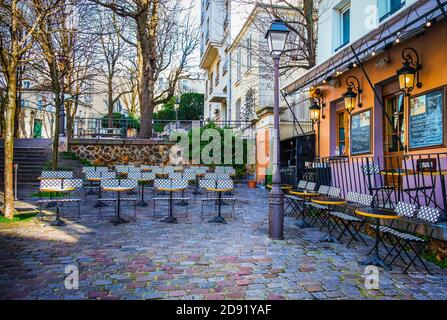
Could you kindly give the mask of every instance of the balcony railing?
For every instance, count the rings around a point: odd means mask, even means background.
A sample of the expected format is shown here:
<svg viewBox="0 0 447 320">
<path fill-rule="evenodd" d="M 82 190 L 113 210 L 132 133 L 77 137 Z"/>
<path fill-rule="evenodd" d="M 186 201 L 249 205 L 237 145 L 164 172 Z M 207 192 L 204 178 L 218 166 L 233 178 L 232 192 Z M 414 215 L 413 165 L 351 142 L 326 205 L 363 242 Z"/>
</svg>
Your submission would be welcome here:
<svg viewBox="0 0 447 320">
<path fill-rule="evenodd" d="M 142 121 L 150 121 L 153 129 L 152 139 L 157 140 L 169 140 L 170 134 L 177 132 L 186 132 L 194 128 L 202 128 L 212 122 L 221 128 L 244 130 L 249 128 L 253 125 L 247 121 L 216 121 L 194 120 L 162 120 L 118 119 L 112 119 L 111 123 L 107 117 L 103 118 L 77 118 L 74 122 L 73 138 L 78 139 L 138 139 L 138 137 Z"/>
</svg>

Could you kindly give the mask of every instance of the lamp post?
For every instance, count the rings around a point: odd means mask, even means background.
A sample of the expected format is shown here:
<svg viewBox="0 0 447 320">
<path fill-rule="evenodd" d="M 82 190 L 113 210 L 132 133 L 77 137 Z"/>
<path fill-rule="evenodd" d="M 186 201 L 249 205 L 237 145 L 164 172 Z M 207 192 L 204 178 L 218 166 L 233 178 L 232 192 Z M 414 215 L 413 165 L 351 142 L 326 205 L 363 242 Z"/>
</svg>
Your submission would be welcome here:
<svg viewBox="0 0 447 320">
<path fill-rule="evenodd" d="M 174 104 L 175 113 L 176 117 L 176 130 L 180 129 L 179 128 L 178 121 L 178 110 L 180 106 L 180 98 L 178 97 L 177 96 Z"/>
<path fill-rule="evenodd" d="M 270 53 L 273 58 L 274 64 L 274 127 L 272 136 L 273 152 L 273 168 L 272 187 L 269 196 L 269 237 L 273 240 L 280 240 L 284 239 L 284 195 L 281 188 L 280 161 L 280 141 L 279 118 L 279 68 L 280 58 L 284 51 L 285 46 L 289 30 L 284 22 L 278 19 L 273 22 L 265 37 L 267 39 Z"/>
<path fill-rule="evenodd" d="M 62 93 L 62 97 L 61 104 L 59 112 L 59 136 L 61 137 L 65 137 L 65 115 L 66 117 L 65 108 L 65 88 L 64 77 L 66 60 L 65 57 L 61 56 L 60 58 L 59 56 L 59 69 L 61 73 L 61 79 L 62 87 L 61 89 Z"/>
</svg>

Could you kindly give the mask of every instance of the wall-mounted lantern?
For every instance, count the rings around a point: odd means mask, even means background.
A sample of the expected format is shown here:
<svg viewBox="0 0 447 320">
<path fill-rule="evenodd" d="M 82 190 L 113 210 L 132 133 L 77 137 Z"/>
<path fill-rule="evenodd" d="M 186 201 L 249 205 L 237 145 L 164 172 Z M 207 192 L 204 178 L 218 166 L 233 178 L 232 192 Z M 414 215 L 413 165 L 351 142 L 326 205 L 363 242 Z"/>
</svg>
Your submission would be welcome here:
<svg viewBox="0 0 447 320">
<path fill-rule="evenodd" d="M 397 71 L 397 73 L 399 80 L 400 89 L 404 92 L 406 96 L 410 95 L 416 85 L 417 88 L 421 88 L 422 84 L 420 81 L 420 71 L 422 70 L 422 66 L 420 62 L 419 56 L 416 50 L 410 47 L 406 47 L 402 52 L 402 56 L 404 60 L 402 68 Z"/>
<path fill-rule="evenodd" d="M 350 113 L 355 109 L 356 105 L 360 108 L 363 106 L 362 101 L 362 95 L 363 91 L 361 87 L 359 79 L 354 76 L 350 76 L 346 79 L 346 83 L 348 87 L 347 92 L 343 94 L 344 101 L 345 105 L 345 109 L 348 114 L 352 114 Z"/>
</svg>

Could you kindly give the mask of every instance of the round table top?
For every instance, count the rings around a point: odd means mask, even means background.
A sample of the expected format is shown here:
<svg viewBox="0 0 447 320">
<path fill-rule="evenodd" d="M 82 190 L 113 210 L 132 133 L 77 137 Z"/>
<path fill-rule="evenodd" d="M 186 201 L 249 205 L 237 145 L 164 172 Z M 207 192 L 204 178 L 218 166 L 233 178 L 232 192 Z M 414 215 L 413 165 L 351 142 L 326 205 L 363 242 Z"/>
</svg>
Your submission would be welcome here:
<svg viewBox="0 0 447 320">
<path fill-rule="evenodd" d="M 139 179 L 135 179 L 139 182 L 145 182 L 154 181 L 154 179 L 145 179 L 141 178 Z"/>
<path fill-rule="evenodd" d="M 421 171 L 420 173 L 424 175 L 438 175 L 440 176 L 447 175 L 447 171 Z"/>
<path fill-rule="evenodd" d="M 235 190 L 232 188 L 221 188 L 223 189 L 217 188 L 206 188 L 207 191 L 216 192 L 229 192 Z"/>
<path fill-rule="evenodd" d="M 355 210 L 355 213 L 362 216 L 374 218 L 384 219 L 393 220 L 399 219 L 402 217 L 398 215 L 394 212 L 395 211 L 384 209 L 376 208 L 372 208 L 366 207 L 368 208 L 360 208 Z"/>
<path fill-rule="evenodd" d="M 105 191 L 122 192 L 130 191 L 135 189 L 136 188 L 126 187 L 116 186 L 118 187 L 106 187 L 102 189 Z"/>
<path fill-rule="evenodd" d="M 177 187 L 173 188 L 175 187 L 170 188 L 164 187 L 162 188 L 156 188 L 157 190 L 162 191 L 170 191 L 168 192 L 182 191 L 188 188 L 179 188 Z"/>
<path fill-rule="evenodd" d="M 391 169 L 389 170 L 382 170 L 380 173 L 383 175 L 399 176 L 408 175 L 414 175 L 415 173 L 415 171 L 414 170 L 402 169 Z"/>
<path fill-rule="evenodd" d="M 325 196 L 321 196 L 313 198 L 310 200 L 314 203 L 322 205 L 343 205 L 347 203 L 347 200 L 341 198 Z"/>
<path fill-rule="evenodd" d="M 92 178 L 87 178 L 88 181 L 99 181 L 111 179 L 112 178 L 100 177 L 94 177 Z"/>
<path fill-rule="evenodd" d="M 308 197 L 312 197 L 317 196 L 320 194 L 317 192 L 301 191 L 290 191 L 289 194 L 299 196 Z"/>
<path fill-rule="evenodd" d="M 70 192 L 76 190 L 74 187 L 69 187 L 67 188 L 40 188 L 39 190 L 42 192 Z"/>
<path fill-rule="evenodd" d="M 291 185 L 281 185 L 281 189 L 284 190 L 289 190 L 293 189 L 293 186 Z M 267 188 L 271 189 L 273 187 L 271 186 L 273 185 L 269 184 L 268 183 Z"/>
</svg>

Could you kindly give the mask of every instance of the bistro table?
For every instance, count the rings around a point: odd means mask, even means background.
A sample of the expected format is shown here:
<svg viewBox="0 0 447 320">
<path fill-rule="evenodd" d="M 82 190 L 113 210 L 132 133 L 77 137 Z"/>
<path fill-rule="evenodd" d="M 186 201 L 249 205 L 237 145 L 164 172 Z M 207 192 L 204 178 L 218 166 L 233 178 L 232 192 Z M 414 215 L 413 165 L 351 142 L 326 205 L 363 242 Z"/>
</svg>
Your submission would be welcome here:
<svg viewBox="0 0 447 320">
<path fill-rule="evenodd" d="M 143 207 L 147 207 L 148 205 L 148 204 L 144 199 L 144 194 L 145 184 L 148 182 L 153 181 L 153 179 L 144 179 L 142 178 L 137 180 L 141 186 L 141 196 L 140 201 L 136 203 L 136 206 Z"/>
<path fill-rule="evenodd" d="M 117 192 L 117 202 L 116 213 L 115 217 L 112 218 L 110 222 L 115 225 L 126 223 L 128 223 L 128 221 L 122 218 L 120 214 L 121 214 L 121 199 L 120 195 L 124 192 L 128 192 L 134 189 L 134 188 L 128 187 L 116 186 L 112 187 L 105 187 L 104 190 L 105 191 Z"/>
<path fill-rule="evenodd" d="M 289 194 L 295 196 L 302 197 L 304 201 L 308 200 L 319 195 L 319 193 L 318 192 L 304 191 L 289 191 Z M 296 225 L 302 229 L 311 227 L 311 225 L 305 221 L 306 215 L 308 210 L 306 210 L 306 206 L 303 206 L 303 210 L 302 212 L 303 218 L 301 222 L 297 222 Z"/>
<path fill-rule="evenodd" d="M 376 220 L 376 224 L 375 231 L 376 231 L 375 244 L 373 249 L 374 253 L 374 256 L 360 263 L 362 265 L 372 265 L 383 268 L 390 271 L 391 267 L 385 263 L 385 261 L 380 257 L 379 250 L 379 246 L 381 241 L 383 244 L 383 240 L 381 238 L 381 233 L 379 229 L 380 227 L 380 219 L 393 220 L 402 218 L 394 212 L 390 210 L 375 208 L 360 208 L 355 211 L 356 214 L 364 217 L 373 218 Z"/>
<path fill-rule="evenodd" d="M 284 184 L 286 185 L 281 185 L 281 190 L 286 193 L 287 193 L 293 189 L 293 186 L 291 185 Z M 266 188 L 271 190 L 273 186 L 270 184 L 268 184 Z"/>
<path fill-rule="evenodd" d="M 108 206 L 107 204 L 99 200 L 100 198 L 101 200 L 102 196 L 101 188 L 99 185 L 98 195 L 98 199 L 95 205 L 94 204 L 94 208 L 100 208 Z M 111 178 L 94 177 L 90 177 L 92 178 L 87 178 L 87 179 L 91 184 L 94 182 L 98 182 L 99 184 L 102 180 L 106 180 Z"/>
<path fill-rule="evenodd" d="M 185 190 L 187 188 L 182 188 L 174 187 L 170 188 L 164 187 L 162 188 L 157 188 L 157 190 L 165 192 L 169 192 L 169 198 L 168 213 L 169 213 L 168 217 L 161 220 L 160 222 L 172 223 L 176 223 L 177 222 L 177 218 L 174 217 L 173 212 L 173 193 L 176 192 L 181 192 Z"/>
<path fill-rule="evenodd" d="M 194 190 L 192 194 L 195 195 L 201 195 L 202 193 L 199 188 L 199 178 L 203 178 L 205 174 L 203 173 L 196 173 L 195 185 Z"/>
<path fill-rule="evenodd" d="M 75 188 L 71 187 L 66 187 L 64 188 L 43 188 L 39 189 L 41 193 L 42 192 L 55 193 L 56 195 L 55 204 L 56 202 L 56 217 L 54 221 L 49 224 L 52 226 L 65 226 L 65 222 L 60 218 L 59 193 L 67 193 L 71 192 L 75 190 Z"/>
<path fill-rule="evenodd" d="M 328 206 L 328 211 L 332 211 L 335 206 L 340 205 L 344 205 L 348 202 L 344 199 L 335 197 L 327 196 L 317 196 L 319 197 L 312 198 L 311 201 L 312 202 L 316 204 Z M 327 223 L 328 234 L 319 241 L 320 242 L 328 242 L 330 243 L 337 242 L 336 238 L 332 236 L 330 217 L 326 219 Z"/>
<path fill-rule="evenodd" d="M 218 193 L 218 215 L 214 218 L 210 220 L 209 221 L 209 222 L 214 223 L 219 223 L 226 224 L 226 220 L 225 219 L 221 214 L 222 198 L 222 194 L 226 192 L 233 191 L 233 188 L 206 188 L 207 191 L 214 192 Z"/>
</svg>

